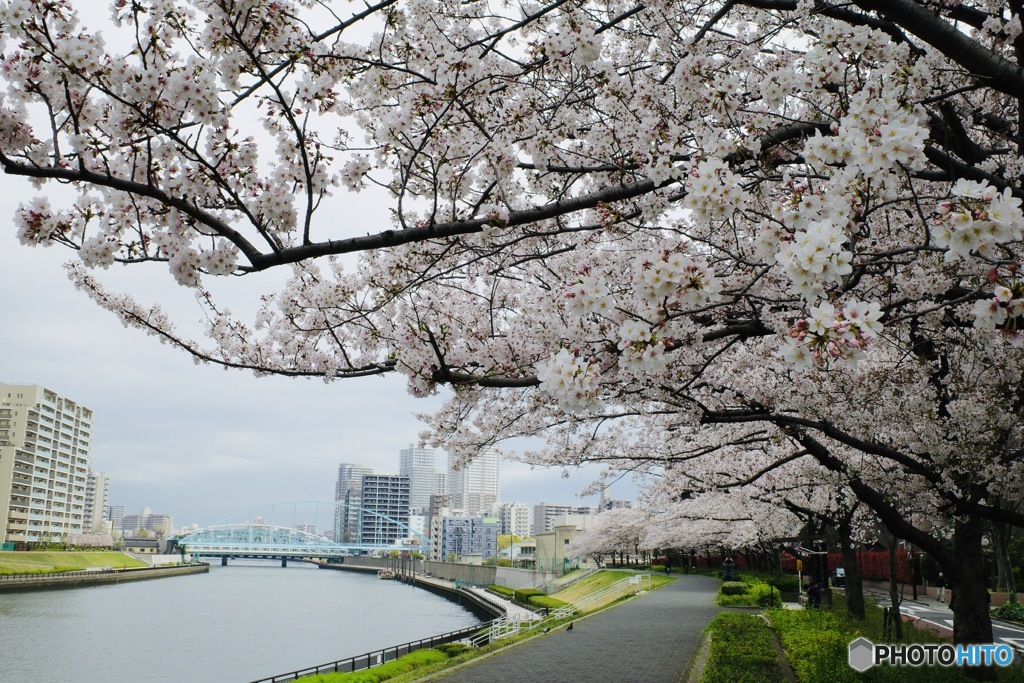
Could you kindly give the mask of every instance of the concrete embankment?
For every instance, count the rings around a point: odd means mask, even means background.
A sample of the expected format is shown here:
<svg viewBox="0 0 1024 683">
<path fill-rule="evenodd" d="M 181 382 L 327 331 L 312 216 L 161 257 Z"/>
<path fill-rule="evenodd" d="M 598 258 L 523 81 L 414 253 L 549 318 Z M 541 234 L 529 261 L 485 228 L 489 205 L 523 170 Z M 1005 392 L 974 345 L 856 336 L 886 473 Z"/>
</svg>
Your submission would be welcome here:
<svg viewBox="0 0 1024 683">
<path fill-rule="evenodd" d="M 193 564 L 192 565 L 111 569 L 92 571 L 59 572 L 50 574 L 6 575 L 0 576 L 0 593 L 24 591 L 68 589 L 122 582 L 153 579 L 209 572 L 209 563 Z"/>
<path fill-rule="evenodd" d="M 486 621 L 503 616 L 505 612 L 504 608 L 495 601 L 491 601 L 480 595 L 466 590 L 460 590 L 458 584 L 419 575 L 409 575 L 397 574 L 394 579 L 428 591 L 464 607 L 473 613 L 482 620 Z M 324 562 L 317 562 L 318 566 L 323 569 L 367 573 L 376 573 L 381 569 L 376 566 L 368 566 L 350 562 L 342 564 L 332 564 Z"/>
</svg>

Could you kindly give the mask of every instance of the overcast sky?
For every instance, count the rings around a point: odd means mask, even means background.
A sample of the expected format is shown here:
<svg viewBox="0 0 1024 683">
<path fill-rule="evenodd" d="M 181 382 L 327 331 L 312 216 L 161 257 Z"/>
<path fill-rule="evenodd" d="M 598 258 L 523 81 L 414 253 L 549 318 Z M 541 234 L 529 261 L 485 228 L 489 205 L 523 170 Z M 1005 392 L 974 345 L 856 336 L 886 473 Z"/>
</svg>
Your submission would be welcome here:
<svg viewBox="0 0 1024 683">
<path fill-rule="evenodd" d="M 368 464 L 383 473 L 397 473 L 399 450 L 415 442 L 423 426 L 413 415 L 440 405 L 441 399 L 413 399 L 399 376 L 346 380 L 328 385 L 316 380 L 253 377 L 250 373 L 194 364 L 189 356 L 135 330 L 124 329 L 114 316 L 101 310 L 68 282 L 61 264 L 78 256 L 66 248 L 28 248 L 18 244 L 12 219 L 17 205 L 37 192 L 25 179 L 0 175 L 0 382 L 43 385 L 90 408 L 96 413 L 92 457 L 94 469 L 109 474 L 111 504 L 124 505 L 129 515 L 147 505 L 155 512 L 171 514 L 177 526 L 210 524 L 267 503 L 333 499 L 337 465 L 341 462 Z M 100 272 L 100 280 L 145 302 L 165 305 L 183 329 L 197 329 L 201 314 L 189 291 L 176 285 L 163 265 L 112 269 Z M 532 470 L 527 466 L 505 460 L 501 465 L 502 497 L 506 502 L 596 504 L 596 497 L 580 500 L 575 494 L 600 473 L 597 467 L 562 478 L 560 470 Z M 365 193 L 341 197 L 339 211 L 320 211 L 319 220 L 334 216 L 357 225 L 360 234 L 388 228 L 388 204 Z M 272 290 L 276 274 L 217 279 L 235 312 L 255 310 L 260 295 Z M 81 7 L 86 26 L 102 29 L 109 46 L 122 40 L 110 26 L 106 5 Z M 624 480 L 611 491 L 613 498 L 634 498 L 632 483 Z M 51 197 L 68 189 L 51 182 L 45 189 Z M 448 457 L 439 453 L 439 464 L 443 469 Z"/>
<path fill-rule="evenodd" d="M 253 377 L 250 373 L 194 364 L 189 356 L 135 330 L 124 329 L 115 317 L 98 308 L 66 279 L 61 263 L 78 256 L 65 248 L 28 248 L 17 241 L 11 219 L 19 200 L 33 191 L 22 179 L 0 176 L 0 279 L 0 382 L 43 385 L 90 408 L 96 413 L 92 456 L 93 468 L 109 474 L 111 504 L 124 505 L 129 515 L 147 505 L 155 512 L 171 514 L 177 526 L 210 524 L 260 505 L 297 500 L 332 500 L 338 463 L 364 463 L 383 473 L 397 473 L 399 450 L 416 441 L 423 426 L 413 415 L 440 404 L 440 399 L 416 399 L 407 394 L 402 377 L 366 378 L 325 384 L 316 380 Z M 596 498 L 579 499 L 574 494 L 599 473 L 596 467 L 563 480 L 560 470 L 530 470 L 526 465 L 502 462 L 502 499 L 533 505 L 542 501 L 571 504 L 596 504 Z M 201 317 L 160 264 L 141 277 L 144 268 L 121 268 L 132 273 L 100 273 L 108 280 L 126 276 L 125 284 L 141 301 L 173 300 L 189 325 Z M 265 290 L 243 277 L 234 295 L 256 298 Z M 613 498 L 631 498 L 635 493 L 625 481 L 612 490 Z"/>
</svg>

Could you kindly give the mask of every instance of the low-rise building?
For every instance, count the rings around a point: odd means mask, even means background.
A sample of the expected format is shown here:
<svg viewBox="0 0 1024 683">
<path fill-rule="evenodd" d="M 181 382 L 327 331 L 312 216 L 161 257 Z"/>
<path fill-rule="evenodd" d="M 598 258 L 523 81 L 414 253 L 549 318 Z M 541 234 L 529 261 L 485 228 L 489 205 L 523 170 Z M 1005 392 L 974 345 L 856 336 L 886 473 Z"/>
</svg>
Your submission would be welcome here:
<svg viewBox="0 0 1024 683">
<path fill-rule="evenodd" d="M 124 548 L 125 552 L 136 554 L 158 554 L 160 550 L 160 541 L 154 538 L 140 538 L 130 537 L 123 540 Z"/>
<path fill-rule="evenodd" d="M 445 516 L 441 522 L 440 547 L 440 559 L 472 564 L 477 564 L 498 556 L 498 541 L 499 521 L 495 517 L 473 516 Z"/>
</svg>

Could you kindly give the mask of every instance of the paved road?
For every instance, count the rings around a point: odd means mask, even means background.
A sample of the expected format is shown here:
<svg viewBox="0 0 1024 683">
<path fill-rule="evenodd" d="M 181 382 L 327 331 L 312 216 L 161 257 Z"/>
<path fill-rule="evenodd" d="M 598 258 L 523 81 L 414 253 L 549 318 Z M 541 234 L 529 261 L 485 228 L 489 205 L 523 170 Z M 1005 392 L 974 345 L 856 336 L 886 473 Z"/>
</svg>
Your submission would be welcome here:
<svg viewBox="0 0 1024 683">
<path fill-rule="evenodd" d="M 502 651 L 431 680 L 446 683 L 487 683 L 519 681 L 533 683 L 674 683 L 683 679 L 696 656 L 701 642 L 703 629 L 720 609 L 713 604 L 716 591 L 720 583 L 717 579 L 703 576 L 681 575 L 678 580 L 655 591 L 646 593 L 621 605 L 576 621 L 571 632 L 560 626 L 558 631 Z"/>
<path fill-rule="evenodd" d="M 948 605 L 928 597 L 921 596 L 916 601 L 906 596 L 900 608 L 902 614 L 919 620 L 926 625 L 930 625 L 944 635 L 952 638 L 953 628 L 953 615 Z M 1015 649 L 1019 656 L 1024 653 L 1024 628 L 1011 622 L 993 619 L 993 630 L 994 642 L 1009 645 Z M 864 595 L 873 597 L 882 605 L 888 604 L 888 594 L 875 590 L 866 590 Z"/>
</svg>

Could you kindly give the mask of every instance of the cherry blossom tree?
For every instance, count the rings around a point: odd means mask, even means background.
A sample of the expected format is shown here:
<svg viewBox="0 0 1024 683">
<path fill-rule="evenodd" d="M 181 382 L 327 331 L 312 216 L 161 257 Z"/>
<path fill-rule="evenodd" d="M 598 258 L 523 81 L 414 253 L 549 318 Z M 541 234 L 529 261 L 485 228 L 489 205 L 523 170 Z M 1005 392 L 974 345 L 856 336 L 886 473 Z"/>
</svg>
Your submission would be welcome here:
<svg viewBox="0 0 1024 683">
<path fill-rule="evenodd" d="M 3 89 L 0 104 L 0 167 L 38 189 L 15 216 L 18 235 L 25 244 L 67 246 L 79 255 L 67 268 L 74 283 L 129 326 L 140 328 L 207 361 L 263 373 L 340 378 L 399 371 L 416 395 L 454 387 L 451 403 L 431 419 L 432 439 L 464 455 L 508 435 L 543 435 L 551 445 L 527 456 L 549 464 L 601 460 L 618 469 L 681 468 L 695 481 L 725 474 L 739 482 L 758 480 L 797 460 L 807 460 L 877 513 L 889 529 L 933 554 L 953 582 L 956 641 L 991 640 L 981 548 L 985 520 L 1022 525 L 1024 514 L 1004 504 L 1021 486 L 1020 430 L 1024 294 L 1020 270 L 1023 70 L 1019 8 L 972 0 L 824 0 L 457 2 L 446 0 L 390 0 L 350 7 L 312 0 L 115 0 L 108 17 L 80 16 L 71 0 L 0 1 Z M 205 341 L 181 333 L 158 305 L 106 289 L 103 269 L 140 263 L 167 268 L 177 285 L 194 290 L 206 313 Z M 218 279 L 275 270 L 288 273 L 281 290 L 265 294 L 255 320 L 237 319 L 218 302 Z M 386 201 L 390 223 L 368 223 L 361 207 Z M 908 500 L 935 517 L 937 527 L 907 512 Z"/>
<path fill-rule="evenodd" d="M 621 560 L 630 556 L 638 557 L 641 549 L 646 550 L 654 547 L 646 539 L 648 532 L 648 515 L 643 511 L 632 507 L 601 512 L 592 524 L 572 538 L 569 545 L 569 553 L 576 557 L 589 557 L 600 564 L 605 556 L 617 557 Z"/>
</svg>

